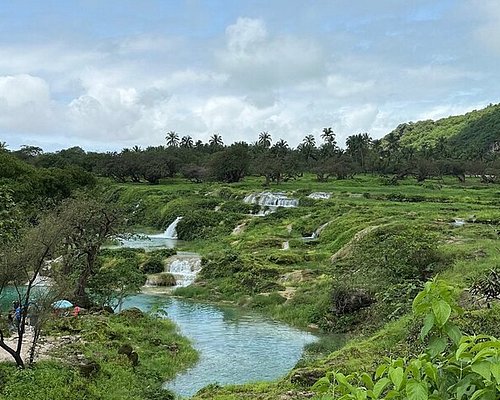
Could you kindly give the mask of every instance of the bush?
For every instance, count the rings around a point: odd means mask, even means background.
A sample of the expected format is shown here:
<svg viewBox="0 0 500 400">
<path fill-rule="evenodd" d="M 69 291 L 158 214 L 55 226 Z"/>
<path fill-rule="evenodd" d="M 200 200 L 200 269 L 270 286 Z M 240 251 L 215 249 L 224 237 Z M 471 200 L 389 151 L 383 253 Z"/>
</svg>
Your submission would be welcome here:
<svg viewBox="0 0 500 400">
<path fill-rule="evenodd" d="M 287 299 L 282 296 L 277 292 L 273 292 L 268 295 L 257 295 L 251 299 L 250 305 L 255 308 L 264 308 L 285 303 Z"/>
<path fill-rule="evenodd" d="M 167 287 L 176 285 L 176 280 L 174 276 L 170 273 L 166 272 L 161 272 L 163 273 L 156 274 L 152 276 L 150 276 L 149 281 L 152 284 L 156 286 Z"/>
<path fill-rule="evenodd" d="M 248 204 L 241 201 L 227 201 L 221 205 L 220 210 L 220 211 L 225 212 L 245 214 L 249 214 L 254 213 L 257 208 L 257 213 L 260 208 L 260 206 L 253 204 Z"/>
<path fill-rule="evenodd" d="M 164 265 L 161 259 L 160 259 L 156 257 L 151 257 L 153 258 L 150 258 L 143 264 L 141 268 L 144 273 L 149 274 L 153 274 L 160 273 L 164 271 Z"/>
</svg>

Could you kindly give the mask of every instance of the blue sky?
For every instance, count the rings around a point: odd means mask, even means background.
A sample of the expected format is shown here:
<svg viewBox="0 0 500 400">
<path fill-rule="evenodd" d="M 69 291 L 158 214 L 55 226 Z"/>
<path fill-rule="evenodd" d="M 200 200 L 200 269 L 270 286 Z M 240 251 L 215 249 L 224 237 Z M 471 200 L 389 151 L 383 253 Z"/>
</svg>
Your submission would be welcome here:
<svg viewBox="0 0 500 400">
<path fill-rule="evenodd" d="M 294 147 L 307 133 L 319 136 L 323 127 L 332 126 L 341 144 L 351 133 L 368 132 L 374 137 L 382 137 L 401 122 L 440 117 L 461 113 L 499 101 L 500 29 L 500 0 L 353 0 L 297 1 L 293 0 L 255 1 L 123 1 L 19 1 L 0 1 L 0 139 L 14 148 L 27 144 L 38 145 L 49 151 L 76 145 L 92 150 L 117 150 L 135 145 L 145 146 L 162 144 L 168 130 L 206 140 L 214 133 L 221 133 L 226 143 L 242 140 L 255 141 L 260 131 L 269 131 L 275 141 L 282 137 Z"/>
</svg>

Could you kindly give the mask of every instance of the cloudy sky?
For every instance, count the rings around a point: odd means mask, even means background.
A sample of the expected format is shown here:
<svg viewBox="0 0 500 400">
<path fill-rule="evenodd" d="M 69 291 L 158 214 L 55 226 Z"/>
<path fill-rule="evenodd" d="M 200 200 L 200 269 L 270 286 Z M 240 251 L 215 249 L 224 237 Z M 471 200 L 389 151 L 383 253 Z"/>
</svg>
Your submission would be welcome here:
<svg viewBox="0 0 500 400">
<path fill-rule="evenodd" d="M 323 127 L 332 126 L 341 143 L 349 134 L 368 132 L 374 137 L 381 137 L 401 122 L 440 117 L 460 113 L 500 101 L 500 0 L 300 0 L 184 0 L 82 0 L 0 1 L 0 141 L 6 141 L 12 150 L 26 144 L 37 145 L 49 151 L 76 145 L 92 150 L 116 150 L 135 145 L 145 146 L 163 144 L 166 132 L 171 130 L 205 141 L 214 133 L 222 134 L 225 142 L 256 140 L 259 132 L 269 130 L 274 140 L 283 138 L 294 146 L 307 134 L 314 133 L 318 140 Z"/>
</svg>

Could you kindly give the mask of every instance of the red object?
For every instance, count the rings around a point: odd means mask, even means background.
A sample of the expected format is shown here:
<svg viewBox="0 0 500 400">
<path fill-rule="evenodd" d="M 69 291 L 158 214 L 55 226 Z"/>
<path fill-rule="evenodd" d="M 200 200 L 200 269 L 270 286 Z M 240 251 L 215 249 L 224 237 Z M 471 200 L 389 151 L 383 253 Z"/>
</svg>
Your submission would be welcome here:
<svg viewBox="0 0 500 400">
<path fill-rule="evenodd" d="M 79 313 L 81 310 L 82 309 L 78 306 L 75 306 L 73 312 L 73 316 L 76 317 L 77 317 Z"/>
</svg>

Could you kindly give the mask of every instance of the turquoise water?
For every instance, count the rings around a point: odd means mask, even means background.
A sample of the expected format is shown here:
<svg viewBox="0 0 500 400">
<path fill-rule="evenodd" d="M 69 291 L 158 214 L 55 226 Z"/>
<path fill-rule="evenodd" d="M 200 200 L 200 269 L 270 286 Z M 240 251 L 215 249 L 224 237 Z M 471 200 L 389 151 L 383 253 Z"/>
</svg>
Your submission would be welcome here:
<svg viewBox="0 0 500 400">
<path fill-rule="evenodd" d="M 269 319 L 257 314 L 230 307 L 222 307 L 158 295 L 141 294 L 127 299 L 124 307 L 137 307 L 145 311 L 157 307 L 167 312 L 169 318 L 179 326 L 181 333 L 189 338 L 200 354 L 200 361 L 193 367 L 173 380 L 165 383 L 165 386 L 182 396 L 191 396 L 203 387 L 211 383 L 226 384 L 239 384 L 257 381 L 270 381 L 282 377 L 291 370 L 300 358 L 305 345 L 315 341 L 316 337 L 307 332 L 301 331 Z"/>
</svg>

